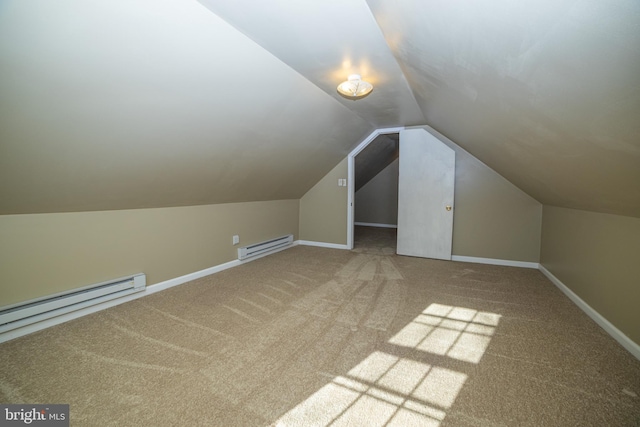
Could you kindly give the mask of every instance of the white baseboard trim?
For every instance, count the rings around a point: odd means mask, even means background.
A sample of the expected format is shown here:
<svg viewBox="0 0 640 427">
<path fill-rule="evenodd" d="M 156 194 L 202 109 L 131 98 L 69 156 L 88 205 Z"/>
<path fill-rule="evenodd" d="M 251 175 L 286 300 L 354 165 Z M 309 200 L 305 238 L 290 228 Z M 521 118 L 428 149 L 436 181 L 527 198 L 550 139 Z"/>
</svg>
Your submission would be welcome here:
<svg viewBox="0 0 640 427">
<path fill-rule="evenodd" d="M 359 226 L 375 227 L 384 228 L 392 228 L 397 229 L 397 225 L 391 224 L 372 223 L 360 222 L 354 222 L 354 225 Z"/>
<path fill-rule="evenodd" d="M 238 260 L 231 261 L 188 274 L 151 285 L 145 288 L 145 290 L 101 303 L 28 325 L 8 331 L 0 334 L 0 343 L 4 342 L 66 322 L 87 315 L 124 303 L 149 295 L 204 277 L 231 268 L 235 267 L 292 247 L 297 245 L 297 242 L 293 242 L 293 244 L 258 256 L 252 257 L 242 261 Z"/>
<path fill-rule="evenodd" d="M 300 245 L 307 246 L 311 246 L 336 249 L 348 250 L 349 248 L 344 244 L 338 244 L 321 242 L 302 240 L 297 240 L 299 241 L 293 242 Z"/>
<path fill-rule="evenodd" d="M 590 306 L 554 275 L 542 265 L 540 265 L 539 270 L 583 311 L 619 343 L 635 357 L 640 361 L 640 346 L 628 337 L 594 309 Z"/>
<path fill-rule="evenodd" d="M 453 261 L 460 262 L 464 262 L 485 264 L 517 267 L 537 269 L 539 268 L 539 263 L 531 262 L 518 261 L 487 258 L 472 257 L 464 256 L 453 255 L 451 259 Z"/>
</svg>

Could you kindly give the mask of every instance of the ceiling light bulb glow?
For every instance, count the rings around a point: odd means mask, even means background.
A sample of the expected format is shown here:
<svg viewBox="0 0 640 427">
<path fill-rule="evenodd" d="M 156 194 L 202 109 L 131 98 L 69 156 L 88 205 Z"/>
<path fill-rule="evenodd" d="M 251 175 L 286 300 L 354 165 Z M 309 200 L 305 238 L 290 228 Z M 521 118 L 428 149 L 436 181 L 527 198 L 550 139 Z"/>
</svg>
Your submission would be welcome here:
<svg viewBox="0 0 640 427">
<path fill-rule="evenodd" d="M 370 83 L 362 80 L 360 75 L 354 74 L 349 76 L 347 81 L 343 82 L 339 85 L 338 84 L 337 90 L 341 95 L 350 99 L 357 99 L 362 98 L 369 94 L 372 91 L 373 87 Z"/>
</svg>

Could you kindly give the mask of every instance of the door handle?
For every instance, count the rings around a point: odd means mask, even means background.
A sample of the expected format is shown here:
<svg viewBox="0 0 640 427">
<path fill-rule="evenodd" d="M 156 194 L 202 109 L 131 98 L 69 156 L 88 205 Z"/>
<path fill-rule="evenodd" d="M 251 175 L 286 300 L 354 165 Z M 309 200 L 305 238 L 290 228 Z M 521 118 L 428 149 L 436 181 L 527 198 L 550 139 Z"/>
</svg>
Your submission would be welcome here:
<svg viewBox="0 0 640 427">
<path fill-rule="evenodd" d="M 451 211 L 452 210 L 452 206 L 448 205 L 444 208 L 448 211 Z"/>
</svg>

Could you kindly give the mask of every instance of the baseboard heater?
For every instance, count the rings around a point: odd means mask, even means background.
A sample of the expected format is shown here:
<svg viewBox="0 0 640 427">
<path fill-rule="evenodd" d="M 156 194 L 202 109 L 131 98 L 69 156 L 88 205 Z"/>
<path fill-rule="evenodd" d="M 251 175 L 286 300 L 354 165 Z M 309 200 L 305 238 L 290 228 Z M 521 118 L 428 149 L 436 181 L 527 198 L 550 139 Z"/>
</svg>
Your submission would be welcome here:
<svg viewBox="0 0 640 427">
<path fill-rule="evenodd" d="M 97 304 L 133 293 L 143 291 L 146 286 L 146 277 L 144 273 L 96 284 L 24 302 L 0 308 L 0 333 L 8 331 Z"/>
<path fill-rule="evenodd" d="M 293 242 L 293 235 L 289 234 L 278 238 L 255 244 L 244 247 L 238 248 L 238 259 L 243 260 L 252 257 L 265 254 L 278 249 L 291 245 Z"/>
</svg>

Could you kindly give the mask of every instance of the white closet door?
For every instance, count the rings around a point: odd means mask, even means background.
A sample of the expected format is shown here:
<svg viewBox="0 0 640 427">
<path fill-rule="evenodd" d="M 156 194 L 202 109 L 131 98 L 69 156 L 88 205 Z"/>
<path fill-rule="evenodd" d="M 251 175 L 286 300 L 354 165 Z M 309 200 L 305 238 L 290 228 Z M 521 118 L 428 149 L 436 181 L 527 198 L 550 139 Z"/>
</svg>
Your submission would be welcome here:
<svg viewBox="0 0 640 427">
<path fill-rule="evenodd" d="M 452 247 L 454 190 L 455 172 L 455 151 L 450 148 L 424 129 L 409 129 L 400 131 L 398 209 L 397 254 L 404 255 L 450 260 Z"/>
</svg>

